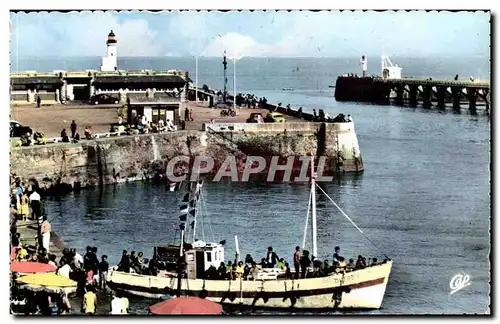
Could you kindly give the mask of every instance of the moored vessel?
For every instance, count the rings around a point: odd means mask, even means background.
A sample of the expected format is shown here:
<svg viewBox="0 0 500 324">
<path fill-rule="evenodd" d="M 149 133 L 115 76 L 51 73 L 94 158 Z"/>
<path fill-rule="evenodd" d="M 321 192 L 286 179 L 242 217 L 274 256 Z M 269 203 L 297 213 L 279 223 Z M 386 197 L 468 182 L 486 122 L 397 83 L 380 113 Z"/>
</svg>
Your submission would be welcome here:
<svg viewBox="0 0 500 324">
<path fill-rule="evenodd" d="M 393 262 L 387 258 L 382 262 L 361 268 L 351 269 L 344 268 L 321 276 L 290 279 L 295 276 L 286 276 L 284 271 L 274 268 L 262 268 L 246 279 L 241 276 L 232 280 L 216 280 L 207 278 L 206 273 L 212 267 L 217 267 L 224 259 L 224 241 L 217 243 L 207 243 L 196 240 L 196 214 L 202 188 L 202 182 L 198 181 L 190 185 L 190 189 L 183 199 L 182 211 L 187 211 L 185 215 L 180 216 L 181 222 L 180 228 L 181 238 L 180 244 L 171 244 L 154 248 L 154 262 L 161 264 L 161 270 L 155 275 L 136 274 L 113 270 L 108 277 L 108 286 L 114 290 L 148 298 L 159 298 L 165 295 L 188 295 L 206 298 L 219 303 L 255 307 L 311 309 L 341 309 L 345 308 L 368 309 L 377 309 L 381 307 Z M 359 228 L 315 182 L 314 159 L 311 157 L 311 191 L 307 219 L 311 213 L 312 245 L 312 255 L 317 257 L 316 210 L 316 187 L 320 189 L 351 223 L 364 235 Z M 191 243 L 186 243 L 186 223 L 190 225 L 193 234 Z M 239 261 L 239 250 L 236 237 L 236 261 Z M 183 260 L 184 266 L 179 266 L 179 260 Z M 188 222 L 188 216 L 192 216 L 193 221 Z M 307 233 L 308 221 L 304 232 Z"/>
</svg>

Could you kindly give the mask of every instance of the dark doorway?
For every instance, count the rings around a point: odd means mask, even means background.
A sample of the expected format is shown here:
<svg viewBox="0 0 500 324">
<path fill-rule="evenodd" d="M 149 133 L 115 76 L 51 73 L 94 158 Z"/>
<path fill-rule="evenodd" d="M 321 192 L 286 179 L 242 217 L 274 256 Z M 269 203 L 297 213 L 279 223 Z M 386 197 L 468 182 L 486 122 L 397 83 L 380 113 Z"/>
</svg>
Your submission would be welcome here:
<svg viewBox="0 0 500 324">
<path fill-rule="evenodd" d="M 79 101 L 83 101 L 88 102 L 90 99 L 90 90 L 88 85 L 74 85 L 73 89 L 74 99 L 75 100 Z"/>
<path fill-rule="evenodd" d="M 204 262 L 204 251 L 196 251 L 196 277 L 199 278 L 203 278 L 204 273 L 205 269 Z"/>
</svg>

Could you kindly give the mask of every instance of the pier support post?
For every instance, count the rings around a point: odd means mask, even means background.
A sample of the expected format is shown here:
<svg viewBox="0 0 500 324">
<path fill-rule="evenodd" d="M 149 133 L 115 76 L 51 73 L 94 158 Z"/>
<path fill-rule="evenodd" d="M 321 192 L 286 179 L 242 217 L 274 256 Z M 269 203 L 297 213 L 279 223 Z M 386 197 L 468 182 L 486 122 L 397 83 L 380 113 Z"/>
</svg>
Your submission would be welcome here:
<svg viewBox="0 0 500 324">
<path fill-rule="evenodd" d="M 489 113 L 490 103 L 490 94 L 489 89 L 485 89 L 483 90 L 484 94 L 484 99 L 486 107 L 486 112 Z"/>
<path fill-rule="evenodd" d="M 469 103 L 469 109 L 473 111 L 476 110 L 477 93 L 477 89 L 475 88 L 468 88 L 467 91 L 467 95 Z"/>
<path fill-rule="evenodd" d="M 409 96 L 410 106 L 412 107 L 416 107 L 418 103 L 417 97 L 418 91 L 418 85 L 409 85 Z"/>
<path fill-rule="evenodd" d="M 452 90 L 453 104 L 453 109 L 455 110 L 459 110 L 460 108 L 460 103 L 462 91 L 462 88 L 460 87 L 452 87 L 451 90 Z"/>
<path fill-rule="evenodd" d="M 403 98 L 405 86 L 404 84 L 400 84 L 396 85 L 396 104 L 400 106 L 403 106 L 404 104 L 404 98 Z"/>
<path fill-rule="evenodd" d="M 445 108 L 445 99 L 447 88 L 446 86 L 438 86 L 437 89 L 437 98 L 438 108 L 443 109 Z"/>
<path fill-rule="evenodd" d="M 423 105 L 425 108 L 429 108 L 432 106 L 431 99 L 432 91 L 432 87 L 430 86 L 424 85 L 423 88 Z"/>
</svg>

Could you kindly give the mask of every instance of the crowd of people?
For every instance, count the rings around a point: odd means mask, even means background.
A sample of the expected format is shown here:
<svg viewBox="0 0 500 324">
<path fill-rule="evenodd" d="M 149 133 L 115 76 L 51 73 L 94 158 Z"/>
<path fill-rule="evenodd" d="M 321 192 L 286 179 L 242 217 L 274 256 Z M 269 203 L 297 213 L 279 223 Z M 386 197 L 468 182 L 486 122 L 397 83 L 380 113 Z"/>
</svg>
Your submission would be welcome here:
<svg viewBox="0 0 500 324">
<path fill-rule="evenodd" d="M 50 252 L 50 241 L 51 225 L 47 218 L 44 207 L 43 191 L 35 179 L 26 181 L 11 173 L 10 188 L 10 256 L 11 262 L 19 262 L 28 261 L 49 264 L 55 268 L 55 273 L 77 282 L 76 295 L 82 298 L 81 314 L 95 314 L 97 305 L 97 291 L 107 293 L 106 282 L 109 266 L 106 255 L 102 255 L 99 262 L 96 247 L 87 246 L 85 256 L 80 255 L 75 248 L 64 248 L 58 261 L 56 254 Z M 20 275 L 16 273 L 11 273 L 11 300 L 13 309 L 22 309 L 21 313 L 28 314 L 40 314 L 45 315 L 74 313 L 67 293 L 63 290 L 57 293 L 42 291 L 33 291 L 20 288 L 16 280 Z M 128 301 L 125 297 L 114 295 L 111 304 L 111 314 L 122 314 L 127 313 Z M 37 224 L 37 235 L 33 237 L 22 238 L 18 230 L 22 226 L 27 226 L 31 223 Z M 142 253 L 138 253 L 138 259 L 142 259 Z"/>
<path fill-rule="evenodd" d="M 293 270 L 290 265 L 284 258 L 280 258 L 270 245 L 267 251 L 266 255 L 259 263 L 255 262 L 251 255 L 247 254 L 244 261 L 239 261 L 237 254 L 234 261 L 221 262 L 218 268 L 212 266 L 206 271 L 204 279 L 215 280 L 235 280 L 241 278 L 244 280 L 256 280 L 261 269 L 267 269 L 271 268 L 278 269 L 281 276 L 287 279 L 300 279 L 329 276 L 332 273 L 337 273 L 348 272 L 379 264 L 378 258 L 368 259 L 359 254 L 355 263 L 352 257 L 347 263 L 345 258 L 340 255 L 340 247 L 335 247 L 331 265 L 327 259 L 323 260 L 315 259 L 308 250 L 302 250 L 298 245 L 295 249 L 293 256 Z"/>
</svg>

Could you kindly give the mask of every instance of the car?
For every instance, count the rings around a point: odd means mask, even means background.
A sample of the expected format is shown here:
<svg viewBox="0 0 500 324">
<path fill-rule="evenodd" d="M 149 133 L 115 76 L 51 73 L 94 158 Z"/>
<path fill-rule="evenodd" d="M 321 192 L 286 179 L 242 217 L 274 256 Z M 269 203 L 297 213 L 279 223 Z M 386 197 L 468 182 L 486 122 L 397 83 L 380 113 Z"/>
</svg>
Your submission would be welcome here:
<svg viewBox="0 0 500 324">
<path fill-rule="evenodd" d="M 104 104 L 118 104 L 119 102 L 118 98 L 112 96 L 107 94 L 98 94 L 91 97 L 90 103 L 95 105 Z"/>
<path fill-rule="evenodd" d="M 249 117 L 246 121 L 248 123 L 262 123 L 263 121 L 263 117 L 261 113 L 251 113 Z"/>
<path fill-rule="evenodd" d="M 275 112 L 271 112 L 270 114 L 269 112 L 264 120 L 264 121 L 268 123 L 282 123 L 286 122 L 286 120 L 283 114 Z"/>
<path fill-rule="evenodd" d="M 10 123 L 10 137 L 20 137 L 26 134 L 27 133 L 33 134 L 33 130 L 30 127 L 22 125 L 22 124 L 17 121 L 13 120 L 11 120 Z"/>
</svg>

